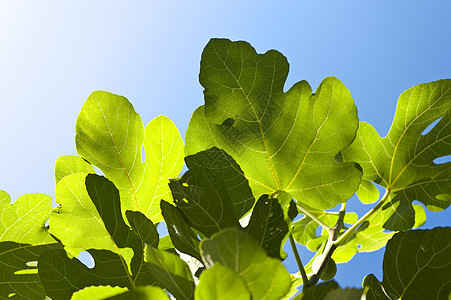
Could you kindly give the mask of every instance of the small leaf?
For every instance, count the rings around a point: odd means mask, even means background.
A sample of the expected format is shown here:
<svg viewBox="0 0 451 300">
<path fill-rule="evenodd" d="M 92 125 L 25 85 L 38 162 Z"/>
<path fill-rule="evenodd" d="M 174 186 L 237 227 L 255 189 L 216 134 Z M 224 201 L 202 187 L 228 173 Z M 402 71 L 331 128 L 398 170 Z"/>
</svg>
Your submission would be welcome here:
<svg viewBox="0 0 451 300">
<path fill-rule="evenodd" d="M 126 216 L 129 222 L 131 227 L 140 237 L 143 242 L 150 246 L 154 247 L 158 247 L 159 241 L 159 235 L 155 225 L 143 214 L 141 212 L 133 211 L 126 211 Z"/>
<path fill-rule="evenodd" d="M 99 168 L 119 189 L 124 217 L 126 210 L 141 211 L 154 222 L 162 221 L 159 204 L 161 199 L 171 200 L 170 190 L 167 186 L 168 179 L 179 175 L 183 165 L 183 143 L 176 127 L 167 117 L 160 116 L 151 121 L 144 129 L 140 116 L 136 113 L 130 102 L 124 97 L 101 91 L 92 93 L 83 106 L 77 119 L 76 128 L 76 147 L 79 155 Z M 146 161 L 142 163 L 141 150 L 144 144 Z"/>
<path fill-rule="evenodd" d="M 198 248 L 199 246 L 199 240 L 196 235 L 183 218 L 180 212 L 177 208 L 170 204 L 165 201 L 161 201 L 161 206 L 162 214 L 164 218 L 167 228 L 173 244 L 178 250 L 182 252 L 192 256 L 201 261 L 201 259 Z"/>
<path fill-rule="evenodd" d="M 446 79 L 415 86 L 403 92 L 399 98 L 393 123 L 389 132 L 386 137 L 382 138 L 371 125 L 361 122 L 355 140 L 352 145 L 343 151 L 343 157 L 345 161 L 351 161 L 359 163 L 364 172 L 363 179 L 375 182 L 390 190 L 393 195 L 385 207 L 394 206 L 390 214 L 386 214 L 384 228 L 395 230 L 404 230 L 412 228 L 415 223 L 414 212 L 411 202 L 417 200 L 425 204 L 429 210 L 438 211 L 447 208 L 451 203 L 451 173 L 450 162 L 442 164 L 433 163 L 436 158 L 451 154 L 451 97 L 451 79 Z M 427 127 L 437 119 L 441 119 L 426 135 L 422 134 Z"/>
<path fill-rule="evenodd" d="M 55 164 L 55 180 L 56 184 L 63 178 L 68 175 L 73 174 L 80 172 L 87 173 L 95 173 L 94 168 L 86 161 L 82 158 L 78 156 L 70 155 L 63 155 L 65 156 L 60 156 L 57 160 Z"/>
<path fill-rule="evenodd" d="M 162 287 L 166 288 L 168 291 L 178 299 L 194 299 L 194 287 L 195 289 L 194 281 L 188 266 L 180 257 L 174 254 L 147 246 L 145 252 L 145 260 L 152 275 Z"/>
<path fill-rule="evenodd" d="M 195 291 L 195 300 L 207 300 L 214 299 L 218 300 L 239 299 L 251 299 L 251 295 L 248 290 L 245 283 L 238 274 L 231 269 L 217 262 L 214 266 L 202 272 L 200 276 L 200 281 Z"/>
<path fill-rule="evenodd" d="M 230 268 L 242 278 L 251 294 L 253 299 L 280 299 L 289 291 L 291 283 L 290 275 L 279 260 L 267 256 L 265 252 L 251 236 L 240 229 L 236 228 L 228 228 L 214 235 L 211 239 L 207 239 L 201 242 L 201 253 L 203 261 L 207 268 L 213 267 L 216 263 L 220 263 L 225 266 Z"/>
<path fill-rule="evenodd" d="M 314 95 L 307 82 L 303 81 L 297 83 L 286 92 L 283 91 L 289 65 L 285 57 L 279 52 L 272 50 L 260 55 L 247 42 L 234 42 L 224 39 L 212 39 L 205 48 L 202 55 L 199 79 L 204 89 L 205 105 L 198 108 L 192 116 L 186 135 L 186 154 L 190 155 L 214 146 L 224 150 L 235 159 L 242 169 L 256 197 L 278 191 L 287 192 L 298 201 L 312 208 L 321 209 L 331 208 L 349 199 L 357 189 L 360 182 L 361 172 L 356 168 L 354 163 L 340 163 L 333 158 L 353 141 L 358 125 L 357 111 L 350 93 L 337 78 L 325 78 Z"/>
<path fill-rule="evenodd" d="M 451 292 L 451 270 L 448 265 L 451 260 L 451 227 L 438 227 L 431 230 L 412 230 L 395 234 L 391 240 L 387 243 L 383 265 L 383 271 L 384 277 L 382 283 L 375 282 L 377 279 L 373 276 L 365 277 L 364 286 L 369 288 L 367 295 L 372 295 L 367 299 L 380 299 L 381 288 L 390 299 L 446 299 Z"/>
<path fill-rule="evenodd" d="M 285 220 L 283 211 L 279 203 L 278 198 L 271 197 L 268 195 L 263 195 L 257 202 L 254 208 L 250 219 L 249 224 L 246 228 L 247 232 L 256 239 L 259 244 L 266 252 L 268 256 L 283 260 L 288 255 L 283 250 L 283 245 L 287 238 L 291 226 L 291 222 L 297 214 L 296 204 L 292 201 L 289 201 L 290 213 L 289 223 Z"/>
<path fill-rule="evenodd" d="M 365 204 L 370 204 L 376 202 L 379 198 L 379 191 L 375 185 L 370 181 L 362 180 L 358 190 L 357 189 L 356 193 L 360 201 Z"/>
<path fill-rule="evenodd" d="M 186 164 L 189 169 L 180 179 L 175 180 L 171 180 L 170 185 L 176 205 L 190 226 L 198 230 L 207 236 L 211 236 L 212 234 L 228 227 L 239 227 L 239 218 L 251 209 L 255 201 L 247 181 L 243 175 L 241 170 L 234 160 L 223 151 L 217 148 L 212 148 L 185 158 Z"/>
</svg>

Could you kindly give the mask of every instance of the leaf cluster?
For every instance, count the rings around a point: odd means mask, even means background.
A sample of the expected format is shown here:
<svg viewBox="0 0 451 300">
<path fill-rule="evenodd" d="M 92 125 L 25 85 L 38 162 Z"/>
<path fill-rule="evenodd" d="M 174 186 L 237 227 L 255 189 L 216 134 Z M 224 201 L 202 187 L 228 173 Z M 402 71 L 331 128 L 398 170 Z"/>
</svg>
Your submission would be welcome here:
<svg viewBox="0 0 451 300">
<path fill-rule="evenodd" d="M 201 59 L 200 82 L 204 89 L 205 104 L 194 111 L 184 141 L 175 125 L 167 117 L 159 116 L 145 126 L 129 101 L 124 97 L 101 91 L 93 92 L 83 106 L 76 122 L 76 147 L 78 156 L 68 155 L 58 158 L 55 165 L 55 208 L 49 195 L 27 194 L 12 202 L 7 192 L 0 191 L 0 299 L 168 299 L 172 296 L 178 299 L 359 299 L 447 299 L 451 293 L 451 227 L 439 227 L 429 230 L 411 230 L 424 224 L 426 218 L 423 206 L 432 211 L 443 210 L 451 204 L 451 162 L 437 163 L 435 159 L 451 155 L 451 80 L 446 79 L 411 87 L 400 96 L 393 124 L 387 136 L 382 138 L 371 125 L 359 121 L 351 93 L 336 77 L 325 78 L 314 93 L 307 81 L 300 81 L 284 92 L 289 65 L 285 57 L 274 49 L 260 55 L 246 42 L 212 39 L 205 48 Z M 374 251 L 386 246 L 383 264 L 384 277 L 381 282 L 372 273 L 365 277 L 361 289 L 342 289 L 332 278 L 331 266 L 348 261 L 359 252 Z M 282 249 L 289 239 L 299 268 L 299 273 L 290 274 L 282 263 L 288 255 Z M 372 206 L 362 217 L 349 210 L 346 203 L 355 193 L 363 204 Z M 317 253 L 304 265 L 296 250 L 300 244 Z M 89 268 L 76 258 L 82 252 L 89 253 L 95 264 Z M 160 226 L 166 226 L 168 234 L 162 237 Z"/>
</svg>

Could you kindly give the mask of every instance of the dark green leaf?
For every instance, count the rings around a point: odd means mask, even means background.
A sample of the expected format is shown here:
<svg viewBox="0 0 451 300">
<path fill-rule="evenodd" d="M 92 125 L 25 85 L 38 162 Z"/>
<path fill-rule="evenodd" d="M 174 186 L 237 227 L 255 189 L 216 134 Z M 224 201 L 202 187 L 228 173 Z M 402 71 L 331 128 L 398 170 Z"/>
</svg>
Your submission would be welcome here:
<svg viewBox="0 0 451 300">
<path fill-rule="evenodd" d="M 323 300 L 327 294 L 333 290 L 338 289 L 339 289 L 339 286 L 334 280 L 326 282 L 308 288 L 303 290 L 303 292 L 295 297 L 293 300 Z"/>
<path fill-rule="evenodd" d="M 393 237 L 387 244 L 384 257 L 383 268 L 384 277 L 382 283 L 377 283 L 374 276 L 367 277 L 364 283 L 364 287 L 369 287 L 367 294 L 374 298 L 368 299 L 381 299 L 381 288 L 390 299 L 446 299 L 451 292 L 451 270 L 450 266 L 451 258 L 451 227 L 438 227 L 431 230 L 414 230 L 397 233 Z"/>
<path fill-rule="evenodd" d="M 425 204 L 429 210 L 436 211 L 447 208 L 451 202 L 451 163 L 438 164 L 434 163 L 434 159 L 451 154 L 451 83 L 451 79 L 437 81 L 418 85 L 403 92 L 399 98 L 393 124 L 386 137 L 381 138 L 372 126 L 364 122 L 360 123 L 356 138 L 352 145 L 343 151 L 344 161 L 353 161 L 359 163 L 363 169 L 364 173 L 363 179 L 376 182 L 394 193 L 384 210 L 394 206 L 385 217 L 386 221 L 384 228 L 395 230 L 405 230 L 413 227 L 415 223 L 414 212 L 411 202 L 417 200 Z M 440 118 L 440 120 L 431 131 L 426 134 L 421 134 L 429 125 Z"/>
<path fill-rule="evenodd" d="M 161 201 L 161 211 L 167 227 L 170 236 L 173 244 L 178 250 L 182 252 L 190 255 L 201 261 L 198 246 L 199 248 L 199 240 L 196 235 L 183 218 L 180 212 L 177 208 L 170 204 L 165 201 Z"/>
<path fill-rule="evenodd" d="M 228 227 L 239 227 L 239 218 L 245 213 L 250 210 L 255 201 L 253 197 L 247 181 L 243 175 L 241 170 L 234 160 L 222 150 L 216 148 L 212 148 L 184 158 L 189 169 L 181 179 L 171 180 L 170 185 L 177 208 L 180 210 L 190 226 L 198 230 L 207 236 L 211 236 L 214 233 Z"/>
<path fill-rule="evenodd" d="M 353 141 L 358 124 L 357 111 L 350 93 L 337 78 L 326 78 L 320 85 L 314 95 L 307 82 L 303 81 L 297 83 L 284 94 L 283 90 L 285 81 L 288 74 L 288 63 L 285 57 L 279 52 L 272 50 L 260 55 L 246 42 L 233 42 L 223 39 L 212 39 L 205 48 L 201 60 L 200 82 L 204 88 L 205 105 L 197 109 L 192 116 L 186 135 L 186 154 L 190 155 L 215 146 L 224 150 L 233 157 L 243 170 L 256 197 L 278 191 L 285 191 L 298 201 L 314 208 L 320 209 L 331 208 L 351 197 L 358 188 L 361 175 L 353 163 L 341 163 L 334 160 L 335 156 Z"/>
<path fill-rule="evenodd" d="M 259 245 L 257 241 L 248 234 L 242 230 L 237 228 L 229 228 L 216 234 L 210 239 L 205 240 L 201 242 L 201 253 L 203 261 L 207 268 L 213 267 L 216 263 L 220 263 L 225 266 L 230 268 L 242 278 L 251 294 L 253 299 L 280 299 L 289 291 L 291 283 L 290 275 L 278 259 L 268 257 L 265 252 Z"/>
<path fill-rule="evenodd" d="M 158 247 L 159 241 L 159 235 L 157 230 L 154 224 L 145 215 L 140 212 L 136 211 L 126 211 L 126 216 L 129 222 L 131 227 L 140 237 L 143 242 L 153 247 Z"/>
<path fill-rule="evenodd" d="M 38 263 L 39 267 L 38 271 L 42 283 L 48 296 L 54 299 L 70 299 L 73 293 L 86 287 L 94 285 L 108 285 L 132 288 L 134 284 L 124 260 L 120 255 L 106 250 L 88 250 L 94 260 L 95 265 L 91 270 L 75 258 L 69 259 L 65 251 L 61 249 L 57 249 L 44 252 L 39 258 Z M 152 284 L 151 281 L 146 284 Z"/>
<path fill-rule="evenodd" d="M 199 285 L 196 287 L 195 294 L 195 300 L 207 300 L 214 299 L 218 300 L 241 299 L 239 300 L 251 299 L 251 295 L 247 288 L 245 283 L 241 277 L 231 269 L 217 262 L 214 266 L 201 273 Z"/>
<path fill-rule="evenodd" d="M 285 259 L 287 255 L 283 250 L 283 245 L 287 238 L 291 226 L 291 222 L 297 214 L 296 204 L 290 199 L 289 205 L 290 221 L 288 224 L 284 217 L 284 213 L 279 202 L 278 198 L 271 197 L 268 195 L 263 195 L 257 202 L 253 210 L 248 226 L 246 227 L 246 231 L 257 240 L 257 241 L 270 257 L 281 259 Z"/>
<path fill-rule="evenodd" d="M 178 299 L 184 300 L 185 299 L 194 299 L 194 287 L 195 289 L 194 281 L 188 266 L 180 257 L 172 253 L 146 246 L 145 257 L 146 264 L 152 275 L 162 287 L 166 288 L 168 291 Z"/>
</svg>

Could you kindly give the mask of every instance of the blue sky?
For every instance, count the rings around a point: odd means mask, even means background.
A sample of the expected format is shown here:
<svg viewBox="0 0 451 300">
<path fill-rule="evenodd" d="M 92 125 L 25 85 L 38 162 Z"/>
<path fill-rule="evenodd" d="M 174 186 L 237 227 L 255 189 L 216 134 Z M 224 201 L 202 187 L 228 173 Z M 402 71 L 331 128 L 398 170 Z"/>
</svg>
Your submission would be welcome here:
<svg viewBox="0 0 451 300">
<path fill-rule="evenodd" d="M 126 96 L 146 123 L 162 113 L 175 122 L 183 136 L 194 108 L 203 104 L 202 89 L 198 82 L 199 63 L 202 50 L 210 38 L 217 37 L 248 41 L 261 53 L 271 49 L 279 50 L 288 58 L 290 69 L 286 89 L 299 80 L 307 80 L 315 90 L 323 78 L 333 75 L 339 78 L 351 92 L 359 111 L 359 120 L 370 122 L 383 137 L 390 128 L 399 93 L 417 84 L 451 77 L 450 1 L 199 1 L 195 2 L 167 1 L 0 1 L 0 188 L 10 193 L 13 199 L 25 193 L 41 192 L 54 196 L 53 166 L 58 156 L 76 153 L 74 142 L 76 117 L 83 103 L 93 90 L 104 90 Z M 350 263 L 338 266 L 337 280 L 341 286 L 360 286 L 364 275 L 373 272 L 381 281 L 383 250 L 374 253 L 357 255 Z M 449 209 L 440 213 L 428 213 L 427 227 L 450 225 L 451 213 Z M 290 272 L 296 269 L 293 259 L 287 262 Z M 361 213 L 370 208 L 357 206 L 357 211 Z M 305 258 L 313 254 L 303 251 Z"/>
</svg>

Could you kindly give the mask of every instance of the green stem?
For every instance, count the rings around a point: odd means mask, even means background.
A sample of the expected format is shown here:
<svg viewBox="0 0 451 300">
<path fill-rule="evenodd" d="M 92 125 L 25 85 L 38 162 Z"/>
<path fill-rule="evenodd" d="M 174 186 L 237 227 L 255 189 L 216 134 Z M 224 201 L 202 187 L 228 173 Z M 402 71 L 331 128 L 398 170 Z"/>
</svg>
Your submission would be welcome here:
<svg viewBox="0 0 451 300">
<path fill-rule="evenodd" d="M 354 224 L 341 236 L 333 243 L 337 246 L 338 246 L 346 241 L 355 230 L 365 221 L 370 217 L 382 206 L 389 196 L 390 194 L 390 189 L 387 189 L 385 193 L 376 206 L 375 206 L 363 216 Z"/>
<path fill-rule="evenodd" d="M 325 230 L 330 231 L 331 228 L 326 224 L 314 215 L 311 212 L 304 208 L 298 203 L 297 202 L 297 206 L 300 211 L 304 214 L 311 218 L 312 219 L 325 229 Z"/>
<path fill-rule="evenodd" d="M 291 233 L 290 232 L 289 238 L 292 250 L 294 255 L 300 272 L 302 277 L 303 283 L 303 289 L 310 286 L 310 282 L 309 281 L 298 252 L 297 249 L 294 239 Z"/>
</svg>

